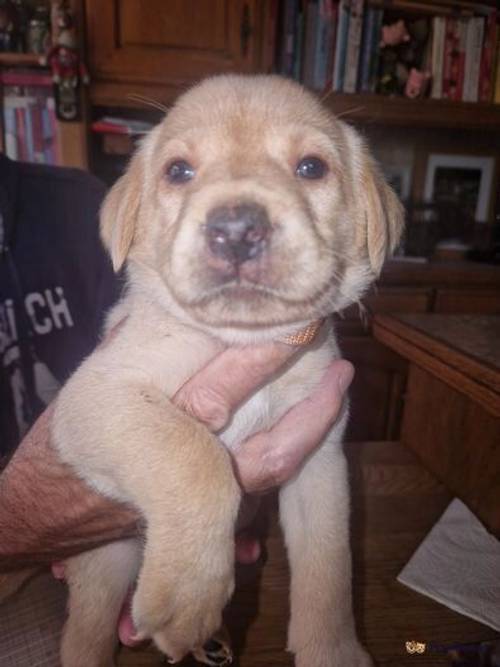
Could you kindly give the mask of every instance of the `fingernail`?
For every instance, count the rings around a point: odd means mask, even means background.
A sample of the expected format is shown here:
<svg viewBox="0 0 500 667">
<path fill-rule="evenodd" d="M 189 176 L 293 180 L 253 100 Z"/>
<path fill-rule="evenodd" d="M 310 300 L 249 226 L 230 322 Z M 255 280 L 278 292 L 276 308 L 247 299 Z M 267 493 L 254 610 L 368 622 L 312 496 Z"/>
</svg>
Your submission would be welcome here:
<svg viewBox="0 0 500 667">
<path fill-rule="evenodd" d="M 346 392 L 352 381 L 354 376 L 354 369 L 351 363 L 343 363 L 341 367 L 339 368 L 337 378 L 338 387 L 342 393 Z"/>
</svg>

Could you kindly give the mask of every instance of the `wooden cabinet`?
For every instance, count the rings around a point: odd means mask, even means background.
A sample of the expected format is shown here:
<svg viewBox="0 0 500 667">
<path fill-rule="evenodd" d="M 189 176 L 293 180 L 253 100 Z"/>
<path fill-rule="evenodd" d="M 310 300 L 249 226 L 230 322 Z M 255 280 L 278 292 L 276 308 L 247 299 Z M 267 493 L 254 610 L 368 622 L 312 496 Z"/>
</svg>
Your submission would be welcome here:
<svg viewBox="0 0 500 667">
<path fill-rule="evenodd" d="M 351 414 L 347 437 L 351 441 L 386 440 L 398 439 L 400 434 L 402 410 L 404 406 L 408 369 L 408 362 L 376 341 L 372 334 L 372 323 L 374 314 L 421 313 L 431 312 L 465 314 L 500 314 L 500 268 L 464 262 L 450 263 L 431 263 L 427 265 L 415 266 L 397 262 L 390 262 L 385 269 L 377 286 L 362 302 L 361 307 L 352 306 L 334 320 L 343 355 L 354 364 L 356 372 L 351 391 Z"/>
<path fill-rule="evenodd" d="M 260 47 L 264 38 L 262 26 L 262 2 L 257 0 L 102 0 L 86 0 L 87 34 L 87 48 L 92 80 L 91 96 L 95 104 L 126 102 L 127 93 L 155 94 L 160 101 L 167 101 L 187 85 L 214 73 L 237 71 L 257 71 L 261 63 Z"/>
<path fill-rule="evenodd" d="M 495 290 L 481 289 L 476 290 L 456 289 L 439 289 L 436 295 L 434 311 L 439 313 L 462 314 L 500 314 L 500 289 Z"/>
</svg>

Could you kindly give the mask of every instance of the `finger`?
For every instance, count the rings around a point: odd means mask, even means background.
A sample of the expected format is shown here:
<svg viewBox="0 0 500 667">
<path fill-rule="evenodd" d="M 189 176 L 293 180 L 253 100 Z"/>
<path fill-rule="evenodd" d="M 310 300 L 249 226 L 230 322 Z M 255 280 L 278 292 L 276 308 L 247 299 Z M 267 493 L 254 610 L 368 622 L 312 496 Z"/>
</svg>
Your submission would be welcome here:
<svg viewBox="0 0 500 667">
<path fill-rule="evenodd" d="M 350 363 L 340 359 L 330 365 L 316 390 L 308 397 L 289 410 L 271 430 L 256 434 L 240 445 L 234 453 L 235 469 L 243 489 L 248 493 L 263 492 L 282 484 L 293 476 L 307 456 L 317 448 L 339 416 L 346 391 L 353 378 L 354 370 Z"/>
<path fill-rule="evenodd" d="M 128 593 L 121 610 L 118 623 L 118 635 L 121 643 L 128 647 L 135 647 L 142 643 L 142 640 L 135 639 L 137 632 L 132 619 L 131 610 L 131 604 L 133 593 L 131 589 Z"/>
<path fill-rule="evenodd" d="M 55 579 L 60 580 L 65 580 L 66 569 L 64 561 L 59 561 L 51 563 L 51 569 L 52 575 Z"/>
<path fill-rule="evenodd" d="M 259 540 L 254 536 L 245 532 L 243 532 L 236 535 L 235 542 L 235 553 L 236 561 L 241 564 L 253 564 L 260 558 L 261 552 L 261 546 Z"/>
<path fill-rule="evenodd" d="M 227 423 L 231 414 L 239 405 L 246 398 L 261 385 L 267 381 L 300 348 L 284 343 L 277 342 L 264 345 L 241 348 L 229 348 L 217 356 L 204 368 L 184 384 L 174 397 L 174 403 L 179 407 L 207 425 L 212 431 L 218 431 Z"/>
</svg>

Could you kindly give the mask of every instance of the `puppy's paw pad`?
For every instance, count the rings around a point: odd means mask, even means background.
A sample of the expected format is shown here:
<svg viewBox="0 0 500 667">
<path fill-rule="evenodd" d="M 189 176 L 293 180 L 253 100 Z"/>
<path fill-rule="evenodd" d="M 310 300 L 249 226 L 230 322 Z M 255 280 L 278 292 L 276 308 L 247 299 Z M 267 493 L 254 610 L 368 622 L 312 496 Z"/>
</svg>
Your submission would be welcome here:
<svg viewBox="0 0 500 667">
<path fill-rule="evenodd" d="M 224 640 L 220 638 L 212 638 L 204 644 L 202 648 L 193 651 L 193 655 L 198 662 L 214 667 L 226 667 L 232 663 L 233 659 L 232 651 L 228 643 Z"/>
</svg>

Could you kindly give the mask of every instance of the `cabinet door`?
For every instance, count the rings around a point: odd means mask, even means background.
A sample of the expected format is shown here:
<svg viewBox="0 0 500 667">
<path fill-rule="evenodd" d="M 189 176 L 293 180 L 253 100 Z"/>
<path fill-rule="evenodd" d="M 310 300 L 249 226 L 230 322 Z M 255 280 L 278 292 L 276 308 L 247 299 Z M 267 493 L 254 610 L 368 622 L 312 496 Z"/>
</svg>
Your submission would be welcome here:
<svg viewBox="0 0 500 667">
<path fill-rule="evenodd" d="M 209 74 L 232 71 L 251 71 L 258 68 L 259 54 L 258 44 L 261 6 L 258 0 L 86 0 L 87 36 L 88 55 L 92 80 L 99 81 L 151 84 L 161 86 L 182 87 Z"/>
<path fill-rule="evenodd" d="M 356 372 L 350 392 L 350 414 L 346 438 L 349 441 L 394 440 L 399 438 L 400 423 L 407 372 L 407 362 L 393 352 L 370 337 L 341 336 L 339 341 L 342 356 L 352 362 Z"/>
</svg>

